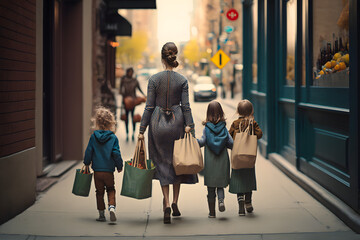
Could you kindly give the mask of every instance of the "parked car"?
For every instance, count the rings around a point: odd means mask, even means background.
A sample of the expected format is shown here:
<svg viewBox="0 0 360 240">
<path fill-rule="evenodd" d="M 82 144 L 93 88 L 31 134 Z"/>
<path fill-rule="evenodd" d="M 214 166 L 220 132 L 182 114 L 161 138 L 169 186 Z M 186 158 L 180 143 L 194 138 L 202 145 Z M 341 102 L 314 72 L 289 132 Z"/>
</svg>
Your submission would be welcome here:
<svg viewBox="0 0 360 240">
<path fill-rule="evenodd" d="M 212 100 L 217 98 L 217 91 L 216 87 L 213 83 L 212 78 L 208 76 L 199 76 L 196 80 L 194 87 L 194 101 L 196 102 L 200 100 Z"/>
</svg>

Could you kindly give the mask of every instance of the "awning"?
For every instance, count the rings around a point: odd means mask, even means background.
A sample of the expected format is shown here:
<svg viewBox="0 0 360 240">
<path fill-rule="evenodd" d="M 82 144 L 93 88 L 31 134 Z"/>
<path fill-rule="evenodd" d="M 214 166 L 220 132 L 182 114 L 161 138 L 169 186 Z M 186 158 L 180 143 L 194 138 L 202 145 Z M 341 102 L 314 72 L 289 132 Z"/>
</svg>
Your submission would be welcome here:
<svg viewBox="0 0 360 240">
<path fill-rule="evenodd" d="M 106 3 L 109 8 L 118 9 L 156 9 L 156 0 L 105 0 Z"/>
<path fill-rule="evenodd" d="M 116 12 L 111 12 L 113 13 L 108 13 L 106 16 L 106 20 L 104 26 L 104 31 L 107 33 L 111 35 L 118 36 L 131 36 L 132 34 L 132 26 L 128 21 L 128 20 L 123 17 Z"/>
</svg>

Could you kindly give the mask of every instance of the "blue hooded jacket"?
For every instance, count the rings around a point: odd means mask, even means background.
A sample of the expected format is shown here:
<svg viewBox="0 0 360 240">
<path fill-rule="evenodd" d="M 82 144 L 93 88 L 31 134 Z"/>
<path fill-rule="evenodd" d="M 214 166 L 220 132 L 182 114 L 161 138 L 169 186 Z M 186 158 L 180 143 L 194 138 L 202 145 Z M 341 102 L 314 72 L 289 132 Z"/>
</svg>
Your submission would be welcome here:
<svg viewBox="0 0 360 240">
<path fill-rule="evenodd" d="M 233 140 L 228 131 L 226 128 L 226 124 L 223 120 L 222 122 L 218 122 L 217 124 L 214 124 L 210 122 L 206 123 L 203 133 L 202 139 L 198 140 L 198 141 L 201 147 L 205 145 L 205 142 L 212 152 L 213 151 L 218 156 L 225 147 L 230 148 L 232 148 L 233 144 Z"/>
<path fill-rule="evenodd" d="M 118 140 L 116 136 L 112 131 L 100 130 L 96 130 L 91 136 L 85 153 L 84 162 L 85 165 L 90 165 L 92 162 L 92 168 L 94 171 L 113 172 L 115 171 L 115 165 L 118 170 L 122 170 L 123 166 L 123 161 L 120 152 L 119 144 Z"/>
</svg>

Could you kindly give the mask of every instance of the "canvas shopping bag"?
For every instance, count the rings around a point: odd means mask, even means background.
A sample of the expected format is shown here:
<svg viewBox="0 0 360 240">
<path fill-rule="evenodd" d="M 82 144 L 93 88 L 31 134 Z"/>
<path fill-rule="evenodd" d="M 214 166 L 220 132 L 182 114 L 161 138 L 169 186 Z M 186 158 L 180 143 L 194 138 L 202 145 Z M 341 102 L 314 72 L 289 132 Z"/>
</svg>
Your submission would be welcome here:
<svg viewBox="0 0 360 240">
<path fill-rule="evenodd" d="M 132 160 L 125 162 L 125 167 L 123 177 L 122 187 L 121 191 L 121 195 L 137 199 L 145 199 L 151 197 L 152 193 L 152 181 L 155 170 L 155 167 L 151 164 L 151 160 L 146 159 L 146 151 L 144 139 L 139 139 L 136 146 L 134 156 Z"/>
<path fill-rule="evenodd" d="M 239 124 L 239 128 L 240 132 L 236 134 L 231 155 L 231 161 L 232 169 L 254 168 L 255 164 L 257 152 L 257 137 L 254 132 L 254 124 L 253 120 L 250 120 L 248 125 L 246 129 L 242 132 L 241 125 L 241 121 Z"/>
<path fill-rule="evenodd" d="M 174 143 L 173 160 L 173 164 L 176 175 L 189 174 L 196 174 L 200 172 L 203 168 L 203 159 L 199 144 L 196 139 L 189 133 L 185 133 L 184 138 L 175 141 Z"/>
<path fill-rule="evenodd" d="M 76 173 L 72 191 L 72 193 L 78 196 L 82 196 L 86 197 L 89 196 L 89 193 L 91 185 L 92 177 L 93 173 L 90 173 L 89 167 L 84 165 L 82 168 L 83 169 L 76 169 Z"/>
</svg>

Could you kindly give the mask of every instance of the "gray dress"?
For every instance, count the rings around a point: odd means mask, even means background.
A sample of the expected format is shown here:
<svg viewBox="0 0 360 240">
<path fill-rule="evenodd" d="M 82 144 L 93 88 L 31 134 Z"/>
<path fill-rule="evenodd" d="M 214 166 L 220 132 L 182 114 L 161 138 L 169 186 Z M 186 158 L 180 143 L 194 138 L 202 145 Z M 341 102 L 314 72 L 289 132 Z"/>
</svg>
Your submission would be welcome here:
<svg viewBox="0 0 360 240">
<path fill-rule="evenodd" d="M 173 166 L 173 155 L 174 141 L 184 136 L 184 129 L 188 124 L 193 130 L 194 125 L 189 102 L 188 89 L 188 83 L 185 77 L 176 72 L 170 71 L 163 71 L 152 76 L 149 80 L 146 106 L 141 120 L 140 133 L 144 133 L 147 126 L 149 126 L 148 139 L 149 158 L 154 162 L 155 170 L 154 178 L 159 180 L 162 186 L 172 184 L 184 183 L 191 184 L 197 183 L 198 179 L 197 175 L 176 175 Z"/>
</svg>

